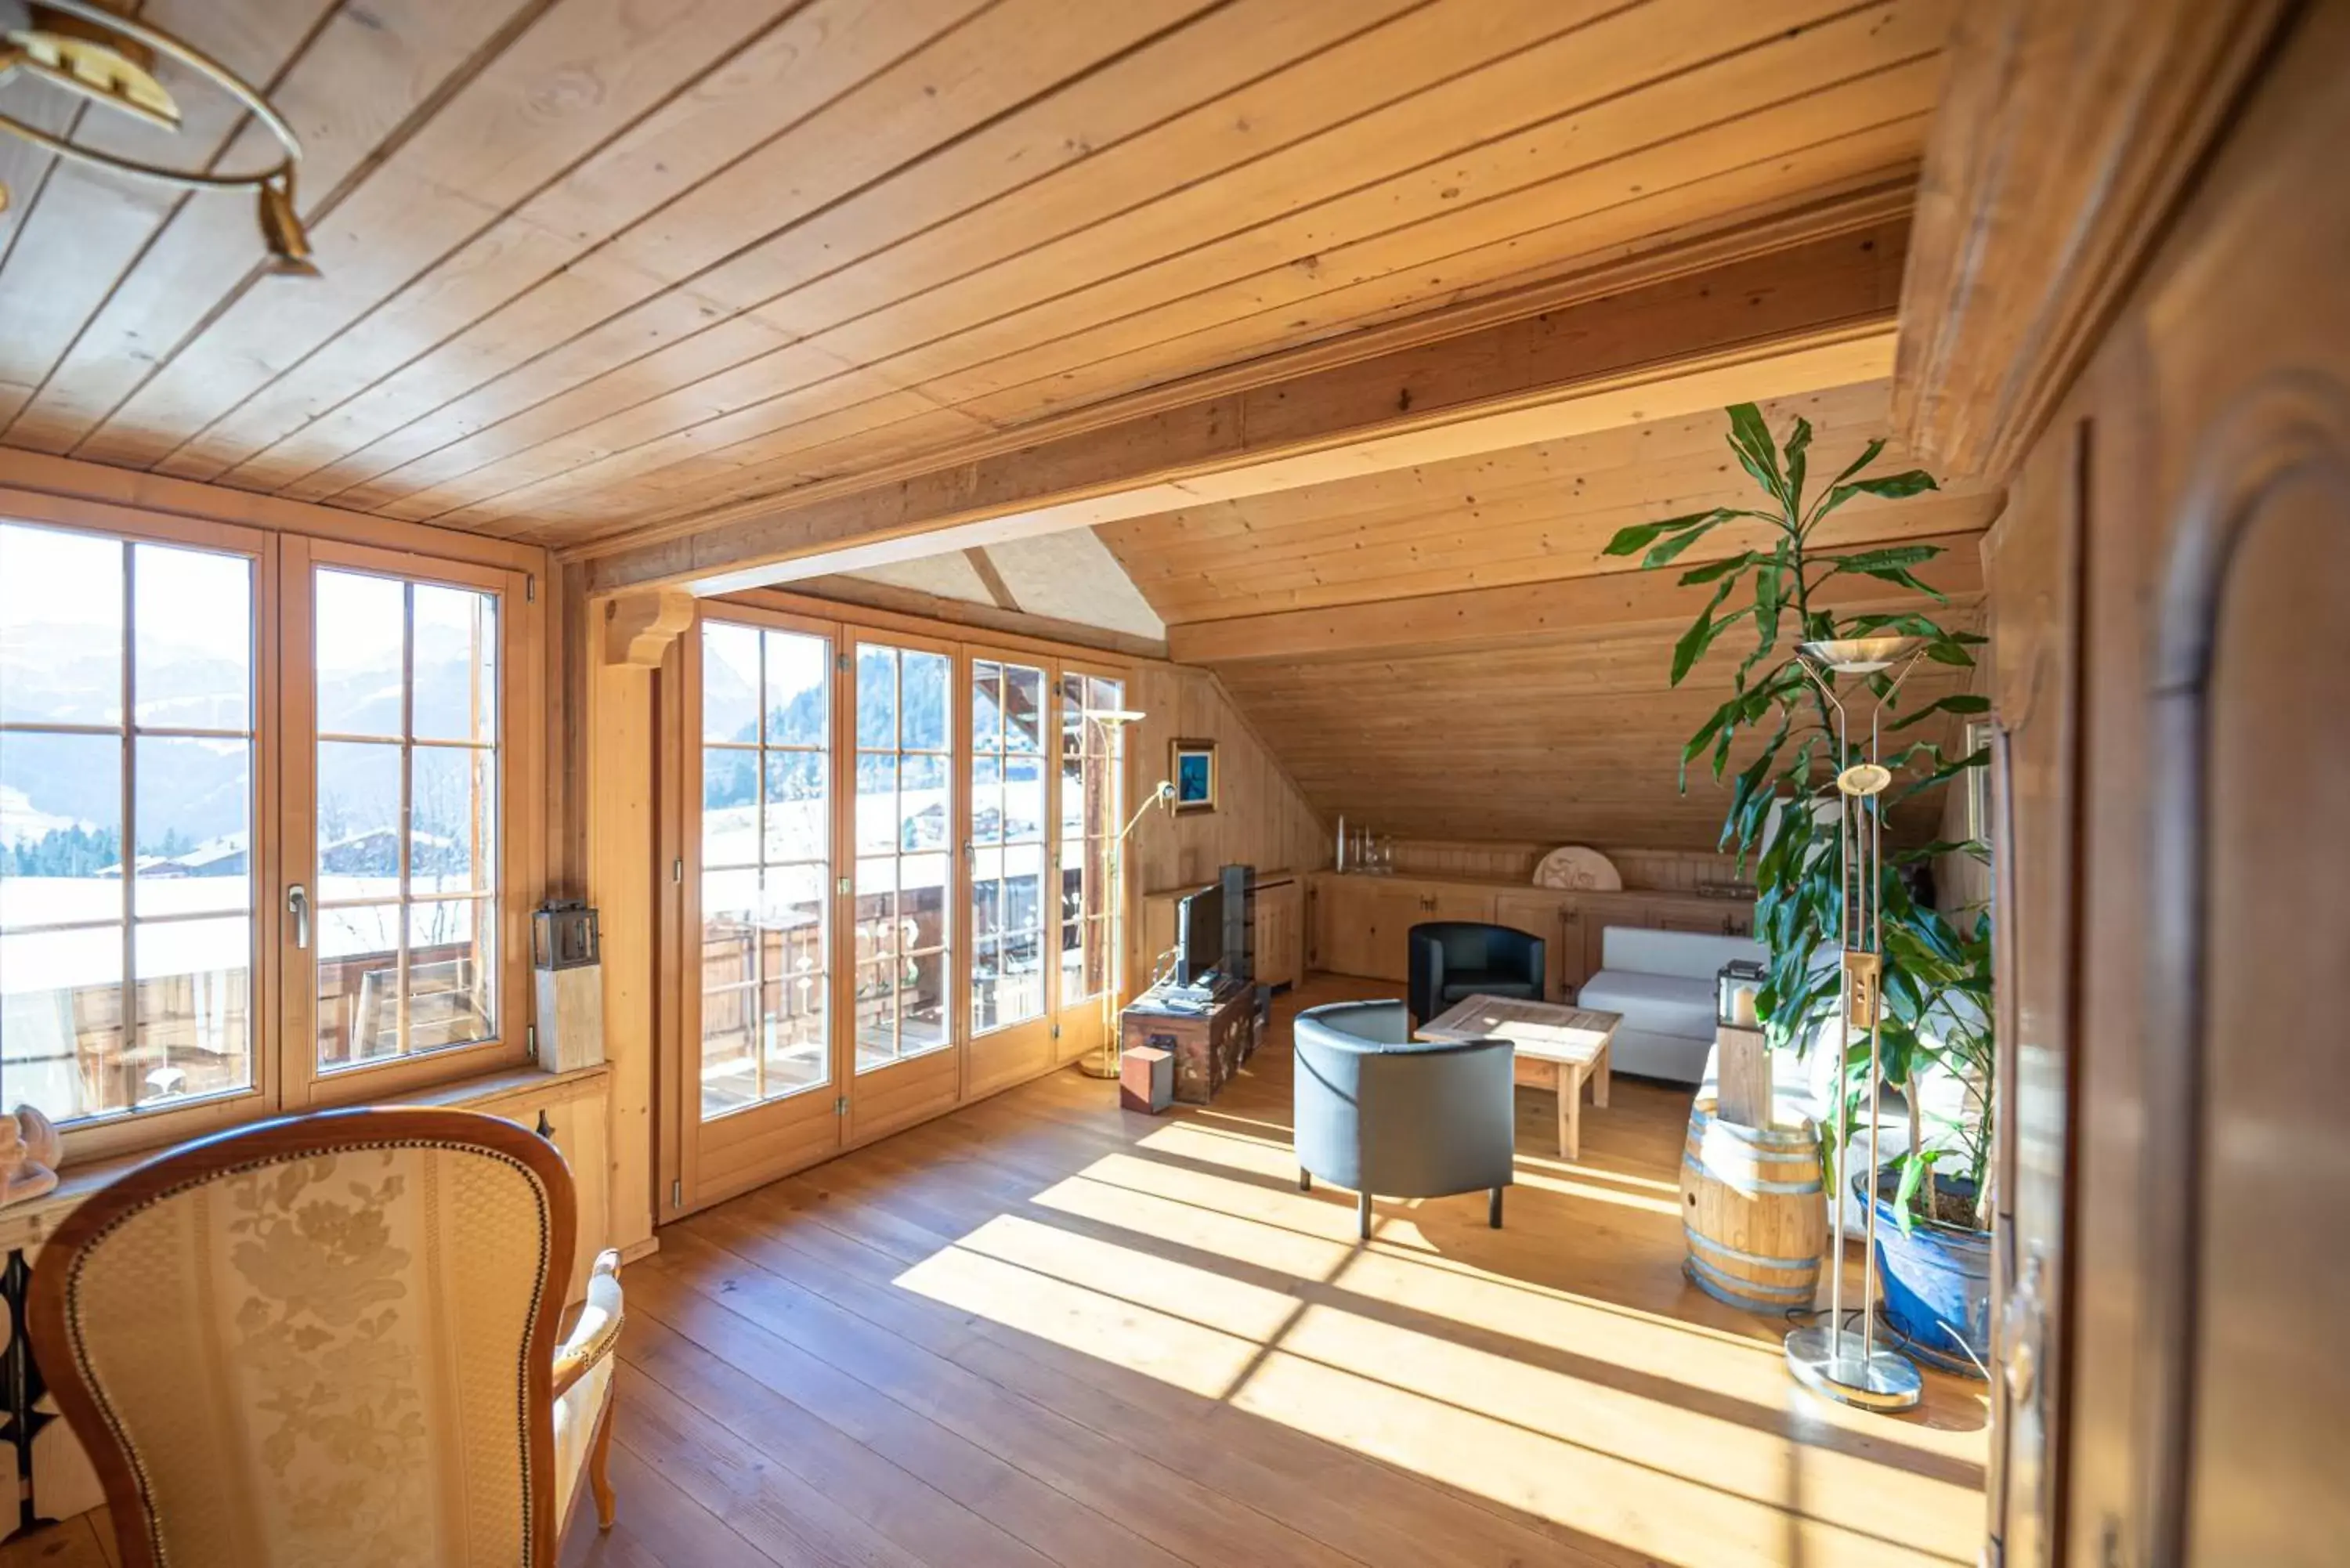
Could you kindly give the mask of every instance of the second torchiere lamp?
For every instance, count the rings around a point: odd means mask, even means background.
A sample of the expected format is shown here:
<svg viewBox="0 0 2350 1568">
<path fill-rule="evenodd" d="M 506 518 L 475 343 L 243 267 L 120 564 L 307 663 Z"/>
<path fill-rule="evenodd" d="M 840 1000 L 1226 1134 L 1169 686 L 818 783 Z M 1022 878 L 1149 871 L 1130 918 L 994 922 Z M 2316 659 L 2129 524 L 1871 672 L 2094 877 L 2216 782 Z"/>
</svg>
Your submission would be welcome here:
<svg viewBox="0 0 2350 1568">
<path fill-rule="evenodd" d="M 1875 1316 L 1877 1274 L 1875 1182 L 1880 1158 L 1882 914 L 1882 794 L 1893 777 L 1879 760 L 1879 718 L 1917 661 L 1926 640 L 1913 636 L 1804 642 L 1799 648 L 1803 667 L 1835 712 L 1838 733 L 1837 817 L 1843 888 L 1841 929 L 1842 1000 L 1835 1032 L 1837 1057 L 1832 1235 L 1826 1264 L 1831 1287 L 1828 1321 L 1790 1332 L 1783 1345 L 1789 1367 L 1801 1382 L 1827 1397 L 1863 1408 L 1889 1412 L 1917 1406 L 1922 1392 L 1921 1374 L 1909 1359 L 1877 1341 Z M 1866 1084 L 1868 1173 L 1861 1328 L 1856 1333 L 1845 1326 L 1844 1283 L 1845 1196 L 1852 1187 L 1844 1167 L 1849 1151 L 1847 1063 L 1855 1029 L 1867 1031 L 1870 1061 Z M 1887 673 L 1870 716 L 1866 759 L 1856 759 L 1850 744 L 1848 715 L 1828 675 L 1874 678 Z"/>
</svg>

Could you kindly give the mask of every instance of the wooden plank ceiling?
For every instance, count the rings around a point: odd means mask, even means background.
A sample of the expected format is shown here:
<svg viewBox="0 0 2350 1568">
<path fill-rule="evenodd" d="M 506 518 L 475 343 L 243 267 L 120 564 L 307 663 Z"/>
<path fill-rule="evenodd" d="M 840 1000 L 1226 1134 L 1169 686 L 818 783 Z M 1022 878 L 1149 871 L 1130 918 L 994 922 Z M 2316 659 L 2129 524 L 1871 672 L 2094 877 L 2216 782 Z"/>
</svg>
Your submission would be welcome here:
<svg viewBox="0 0 2350 1568">
<path fill-rule="evenodd" d="M 248 202 L 146 187 L 0 145 L 16 202 L 0 220 L 0 443 L 574 548 L 920 455 L 1384 322 L 1744 224 L 1823 197 L 1914 176 L 1950 0 L 145 0 L 143 13 L 262 84 L 305 140 L 299 198 L 325 276 L 268 276 Z M 1274 553 L 1222 583 L 1251 604 L 1434 579 L 1420 564 L 1310 567 Z M 1527 572 L 1533 539 L 1507 479 L 1478 480 L 1476 510 L 1420 514 L 1423 528 L 1520 541 L 1477 572 Z M 190 122 L 170 156 L 250 167 L 257 134 L 189 86 Z M 16 83 L 0 108 L 152 155 L 160 138 Z M 1206 577 L 1129 558 L 1168 619 L 1197 618 L 1213 597 Z M 1700 486 L 1708 460 L 1686 455 L 1669 485 Z M 1235 524 L 1222 514 L 1180 523 L 1202 540 Z M 1623 506 L 1620 455 L 1593 481 Z"/>
<path fill-rule="evenodd" d="M 1683 795 L 1674 789 L 1679 746 L 1726 694 L 1738 653 L 1716 652 L 1676 691 L 1668 681 L 1671 648 L 1693 607 L 1617 608 L 1595 595 L 1590 624 L 1562 627 L 1524 593 L 1490 594 L 1492 625 L 1399 637 L 1399 647 L 1376 648 L 1378 622 L 1434 595 L 1461 595 L 1473 620 L 1480 590 L 1601 578 L 1627 566 L 1599 553 L 1617 527 L 1723 504 L 1752 504 L 1752 485 L 1722 442 L 1728 421 L 1717 414 L 1626 427 L 1568 441 L 1103 525 L 1101 534 L 1169 628 L 1175 656 L 1213 668 L 1319 812 L 1409 838 L 1592 842 L 1610 847 L 1711 848 L 1727 796 L 1702 776 Z M 1997 512 L 1999 493 L 1977 486 L 1900 502 L 1855 501 L 1823 526 L 1819 540 L 1832 545 L 1939 536 L 1951 542 L 1954 622 L 1972 625 L 1979 588 L 1971 543 Z M 1762 405 L 1782 437 L 1800 413 L 1817 429 L 1811 472 L 1832 475 L 1889 426 L 1889 385 L 1876 381 Z M 1247 618 L 1349 607 L 1357 613 L 1313 618 L 1316 630 L 1347 625 L 1337 653 L 1279 658 L 1236 635 Z M 1683 558 L 1691 566 L 1765 542 L 1759 523 L 1720 529 Z M 1904 698 L 1918 704 L 1960 688 L 1948 672 L 1925 666 Z M 1908 465 L 1898 447 L 1880 459 L 1880 472 Z M 1850 591 L 1874 599 L 1883 589 L 1865 582 Z"/>
</svg>

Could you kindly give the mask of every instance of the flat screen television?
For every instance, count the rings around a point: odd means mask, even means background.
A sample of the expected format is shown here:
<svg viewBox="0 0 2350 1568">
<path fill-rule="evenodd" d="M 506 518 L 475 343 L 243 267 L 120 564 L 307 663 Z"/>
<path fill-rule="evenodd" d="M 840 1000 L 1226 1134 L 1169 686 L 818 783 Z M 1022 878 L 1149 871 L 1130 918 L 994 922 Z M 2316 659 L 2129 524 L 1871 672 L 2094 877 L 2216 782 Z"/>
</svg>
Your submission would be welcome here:
<svg viewBox="0 0 2350 1568">
<path fill-rule="evenodd" d="M 1211 887 L 1183 898 L 1177 905 L 1174 984 L 1187 987 L 1209 983 L 1223 960 L 1223 900 L 1221 887 Z"/>
</svg>

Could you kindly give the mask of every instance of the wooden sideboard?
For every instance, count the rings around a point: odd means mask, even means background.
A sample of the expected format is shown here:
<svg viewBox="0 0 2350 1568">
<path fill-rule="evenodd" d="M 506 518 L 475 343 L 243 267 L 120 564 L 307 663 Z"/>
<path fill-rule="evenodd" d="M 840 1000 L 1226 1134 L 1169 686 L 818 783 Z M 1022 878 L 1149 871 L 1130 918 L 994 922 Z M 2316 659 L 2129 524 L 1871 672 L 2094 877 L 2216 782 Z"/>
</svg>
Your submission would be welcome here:
<svg viewBox="0 0 2350 1568">
<path fill-rule="evenodd" d="M 1548 998 L 1562 1002 L 1602 966 L 1602 935 L 1608 926 L 1680 930 L 1714 935 L 1752 935 L 1752 900 L 1718 898 L 1688 892 L 1631 889 L 1613 892 L 1565 891 L 1513 884 L 1318 871 L 1306 877 L 1308 969 L 1402 982 L 1408 979 L 1407 933 L 1413 925 L 1438 920 L 1481 921 L 1506 926 L 1541 937 L 1546 941 Z"/>
</svg>

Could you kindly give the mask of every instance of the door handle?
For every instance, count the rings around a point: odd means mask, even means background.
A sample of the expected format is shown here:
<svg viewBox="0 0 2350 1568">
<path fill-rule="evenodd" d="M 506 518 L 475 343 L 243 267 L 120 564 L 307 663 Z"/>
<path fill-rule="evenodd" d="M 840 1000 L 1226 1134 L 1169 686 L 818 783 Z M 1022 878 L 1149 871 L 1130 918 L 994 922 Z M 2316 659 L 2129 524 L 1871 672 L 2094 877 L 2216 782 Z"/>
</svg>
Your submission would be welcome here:
<svg viewBox="0 0 2350 1568">
<path fill-rule="evenodd" d="M 310 901 L 304 885 L 296 884 L 288 887 L 286 897 L 286 907 L 295 922 L 295 944 L 297 949 L 308 949 L 310 939 Z"/>
</svg>

